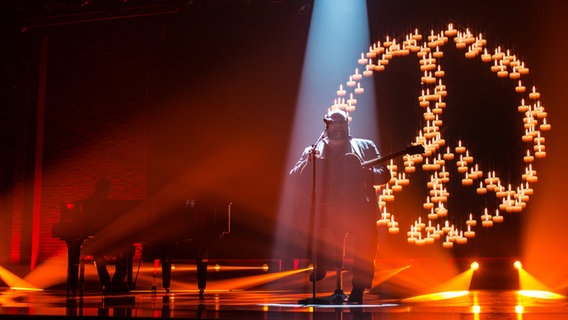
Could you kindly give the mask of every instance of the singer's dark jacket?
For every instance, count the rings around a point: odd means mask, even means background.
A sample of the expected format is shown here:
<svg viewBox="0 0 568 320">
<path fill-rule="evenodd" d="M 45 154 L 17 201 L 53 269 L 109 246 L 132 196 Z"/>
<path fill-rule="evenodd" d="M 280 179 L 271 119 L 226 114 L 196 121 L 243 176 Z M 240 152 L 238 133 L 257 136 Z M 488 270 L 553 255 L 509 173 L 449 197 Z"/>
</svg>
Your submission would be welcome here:
<svg viewBox="0 0 568 320">
<path fill-rule="evenodd" d="M 328 150 L 327 144 L 329 140 L 326 136 L 314 148 L 310 147 L 305 148 L 299 160 L 290 172 L 294 179 L 293 183 L 299 194 L 304 194 L 304 207 L 310 207 L 310 203 L 315 201 L 317 210 L 311 213 L 315 215 L 316 226 L 311 232 L 318 246 L 317 253 L 318 269 L 324 268 L 331 269 L 337 262 L 338 253 L 342 250 L 344 235 L 348 234 L 347 241 L 351 242 L 357 252 L 353 254 L 353 287 L 364 288 L 371 288 L 374 271 L 374 261 L 377 250 L 377 237 L 376 220 L 379 215 L 378 201 L 374 185 L 380 185 L 388 182 L 392 176 L 384 163 L 379 164 L 369 169 L 362 169 L 359 162 L 377 159 L 380 155 L 374 141 L 358 138 L 350 138 L 343 151 L 338 153 L 333 153 Z M 312 149 L 315 149 L 316 156 L 315 167 L 315 184 L 313 172 Z M 355 154 L 358 158 L 350 157 L 346 164 L 344 154 Z M 308 196 L 316 194 L 315 198 Z M 356 163 L 351 162 L 354 158 Z"/>
</svg>

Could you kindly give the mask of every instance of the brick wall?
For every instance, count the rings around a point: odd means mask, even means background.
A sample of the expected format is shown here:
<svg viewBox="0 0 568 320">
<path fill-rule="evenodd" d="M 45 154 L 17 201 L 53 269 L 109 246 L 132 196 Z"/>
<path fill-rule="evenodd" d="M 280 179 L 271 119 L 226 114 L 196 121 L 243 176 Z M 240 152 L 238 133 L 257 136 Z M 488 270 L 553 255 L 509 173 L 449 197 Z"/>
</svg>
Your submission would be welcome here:
<svg viewBox="0 0 568 320">
<path fill-rule="evenodd" d="M 66 249 L 64 242 L 52 237 L 52 226 L 60 220 L 60 206 L 63 202 L 81 199 L 93 193 L 95 181 L 104 176 L 112 181 L 111 197 L 117 199 L 144 199 L 146 191 L 147 117 L 147 52 L 146 47 L 149 43 L 143 33 L 130 32 L 136 25 L 121 25 L 104 26 L 113 29 L 113 33 L 101 32 L 100 25 L 89 25 L 82 28 L 76 27 L 50 34 L 46 83 L 44 145 L 42 157 L 42 177 L 38 263 Z M 25 202 L 31 198 L 26 187 L 25 166 L 16 164 L 12 212 L 10 256 L 12 263 L 19 263 L 25 255 L 23 241 L 27 241 L 24 222 L 30 214 L 25 212 Z M 23 163 L 34 158 L 33 147 L 21 142 L 17 149 L 25 150 L 19 154 L 16 163 Z M 35 126 L 35 117 L 26 120 L 30 133 Z M 32 100 L 23 103 L 34 109 L 36 102 Z M 24 84 L 32 86 L 37 81 L 32 77 Z"/>
</svg>

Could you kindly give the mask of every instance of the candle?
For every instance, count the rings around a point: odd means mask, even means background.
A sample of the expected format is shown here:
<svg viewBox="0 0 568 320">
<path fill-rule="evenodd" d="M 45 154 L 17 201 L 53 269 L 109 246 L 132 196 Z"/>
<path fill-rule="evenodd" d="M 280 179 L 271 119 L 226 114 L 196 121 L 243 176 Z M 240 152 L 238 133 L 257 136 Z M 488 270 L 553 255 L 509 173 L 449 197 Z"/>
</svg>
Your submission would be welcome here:
<svg viewBox="0 0 568 320">
<path fill-rule="evenodd" d="M 349 87 L 354 87 L 356 85 L 356 81 L 353 80 L 353 76 L 349 76 L 349 79 L 346 84 Z"/>
<path fill-rule="evenodd" d="M 449 238 L 450 237 L 446 236 L 446 241 L 444 241 L 442 245 L 443 245 L 443 248 L 452 248 L 453 246 L 453 242 L 451 242 L 450 243 Z"/>
<path fill-rule="evenodd" d="M 529 98 L 533 100 L 541 99 L 540 98 L 540 93 L 536 91 L 535 85 L 534 87 L 533 85 L 532 91 L 533 92 L 529 93 Z"/>
<path fill-rule="evenodd" d="M 388 229 L 389 233 L 394 234 L 399 233 L 398 222 L 397 223 L 394 219 L 394 215 L 391 215 L 391 219 L 388 223 Z"/>
<path fill-rule="evenodd" d="M 519 79 L 518 84 L 515 88 L 515 91 L 518 93 L 524 93 L 526 91 L 526 87 L 522 85 L 521 79 L 520 81 Z"/>
<path fill-rule="evenodd" d="M 471 186 L 473 184 L 473 180 L 470 178 L 469 177 L 468 172 L 465 172 L 465 178 L 462 179 L 462 185 L 465 186 Z"/>
<path fill-rule="evenodd" d="M 468 238 L 463 236 L 463 231 L 460 231 L 460 235 L 456 238 L 456 242 L 461 245 L 466 244 L 468 240 Z"/>
<path fill-rule="evenodd" d="M 362 74 L 360 74 L 358 68 L 355 69 L 355 74 L 352 75 L 352 80 L 359 81 L 362 79 Z"/>
<path fill-rule="evenodd" d="M 453 23 L 451 23 L 448 25 L 448 29 L 444 31 L 444 34 L 449 37 L 451 36 L 455 36 L 457 34 L 457 30 L 453 28 Z"/>
<path fill-rule="evenodd" d="M 545 119 L 544 117 L 543 122 L 540 126 L 540 130 L 545 131 L 549 131 L 551 128 L 550 124 L 547 123 L 546 118 Z"/>
<path fill-rule="evenodd" d="M 507 72 L 506 67 L 501 64 L 500 68 L 497 72 L 498 77 L 500 78 L 504 78 L 508 76 L 508 70 Z"/>
<path fill-rule="evenodd" d="M 441 228 L 442 231 L 447 234 L 448 233 L 452 230 L 452 227 L 449 226 L 449 221 L 447 220 L 446 219 L 444 227 Z"/>
<path fill-rule="evenodd" d="M 438 214 L 437 214 L 434 212 L 433 203 L 432 206 L 430 209 L 430 213 L 428 215 L 428 219 L 430 220 L 434 220 L 438 219 Z"/>
<path fill-rule="evenodd" d="M 357 86 L 354 90 L 355 93 L 358 94 L 362 94 L 364 92 L 364 88 L 361 87 L 359 82 L 358 84 L 357 82 Z"/>
<path fill-rule="evenodd" d="M 402 190 L 402 186 L 400 185 L 399 185 L 398 181 L 400 180 L 396 179 L 395 182 L 396 183 L 392 186 L 392 190 L 396 192 L 398 192 Z"/>
<path fill-rule="evenodd" d="M 441 67 L 438 65 L 437 69 L 434 74 L 436 76 L 434 77 L 440 78 L 445 76 L 445 71 L 441 70 Z"/>
<path fill-rule="evenodd" d="M 470 226 L 476 226 L 477 224 L 477 222 L 474 218 L 473 220 L 473 216 L 471 212 L 469 215 L 469 219 L 466 221 L 466 225 L 469 227 Z"/>
<path fill-rule="evenodd" d="M 480 195 L 487 194 L 487 187 L 486 189 L 483 185 L 483 183 L 484 182 L 480 181 L 479 186 L 476 190 L 476 193 Z"/>
<path fill-rule="evenodd" d="M 358 62 L 360 65 L 364 65 L 368 63 L 368 59 L 366 57 L 365 59 L 365 54 L 363 53 L 361 53 L 361 58 L 358 59 Z"/>
<path fill-rule="evenodd" d="M 461 140 L 458 141 L 458 145 L 455 149 L 455 152 L 458 153 L 462 153 L 466 151 L 466 148 L 461 145 Z"/>
<path fill-rule="evenodd" d="M 369 64 L 366 65 L 365 71 L 363 71 L 363 76 L 368 77 L 372 76 L 373 75 L 373 71 L 375 67 L 372 63 L 371 59 L 370 61 L 369 59 Z"/>
<path fill-rule="evenodd" d="M 493 225 L 493 221 L 490 219 L 492 219 L 491 215 L 488 214 L 487 209 L 488 208 L 485 208 L 485 212 L 483 216 L 482 214 L 482 226 L 485 227 L 492 227 Z"/>
<path fill-rule="evenodd" d="M 486 48 L 485 50 L 484 48 L 484 52 L 481 56 L 482 61 L 485 62 L 490 62 L 492 59 L 491 54 L 488 53 Z"/>
<path fill-rule="evenodd" d="M 492 218 L 492 219 L 495 223 L 499 223 L 503 222 L 504 218 L 503 216 L 499 215 L 499 211 L 500 210 L 496 209 L 496 213 L 495 214 Z"/>
<path fill-rule="evenodd" d="M 475 231 L 473 231 L 471 230 L 471 226 L 468 225 L 468 229 L 465 233 L 464 231 L 464 236 L 467 238 L 474 238 L 475 236 Z"/>
</svg>

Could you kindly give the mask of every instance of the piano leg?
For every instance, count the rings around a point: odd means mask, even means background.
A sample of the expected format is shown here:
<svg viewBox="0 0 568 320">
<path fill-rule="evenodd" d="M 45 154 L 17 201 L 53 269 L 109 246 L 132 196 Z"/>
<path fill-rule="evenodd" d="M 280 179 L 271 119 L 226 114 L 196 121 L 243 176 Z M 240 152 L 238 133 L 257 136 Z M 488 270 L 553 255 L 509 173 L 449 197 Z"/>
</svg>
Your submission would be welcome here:
<svg viewBox="0 0 568 320">
<path fill-rule="evenodd" d="M 73 296 L 76 295 L 77 290 L 78 286 L 79 270 L 80 258 L 80 252 L 83 240 L 66 240 L 67 247 L 68 251 L 68 257 L 67 280 L 66 286 L 67 295 L 72 294 Z"/>
<path fill-rule="evenodd" d="M 172 256 L 167 254 L 162 254 L 160 260 L 162 272 L 162 282 L 164 289 L 165 287 L 166 292 L 170 292 L 171 276 Z"/>
<path fill-rule="evenodd" d="M 207 248 L 198 248 L 196 254 L 197 275 L 197 279 L 199 292 L 201 298 L 203 298 L 205 288 L 206 288 L 207 273 L 208 261 L 208 253 Z"/>
</svg>

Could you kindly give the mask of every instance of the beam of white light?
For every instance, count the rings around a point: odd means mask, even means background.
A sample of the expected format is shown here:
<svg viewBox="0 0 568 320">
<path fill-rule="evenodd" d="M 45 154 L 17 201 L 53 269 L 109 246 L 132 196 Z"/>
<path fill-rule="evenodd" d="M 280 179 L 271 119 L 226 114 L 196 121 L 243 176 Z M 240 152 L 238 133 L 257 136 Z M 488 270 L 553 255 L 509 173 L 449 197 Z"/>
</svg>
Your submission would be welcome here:
<svg viewBox="0 0 568 320">
<path fill-rule="evenodd" d="M 323 116 L 337 97 L 336 93 L 341 83 L 344 87 L 350 75 L 354 74 L 357 67 L 361 73 L 362 67 L 356 63 L 362 52 L 368 52 L 370 41 L 366 1 L 362 0 L 343 1 L 339 0 L 315 0 L 313 8 L 311 22 L 294 122 L 289 144 L 288 166 L 290 170 L 305 147 L 315 142 L 324 129 Z M 282 190 L 276 244 L 273 254 L 278 257 L 302 254 L 302 248 L 307 247 L 308 220 L 304 221 L 291 213 L 297 212 L 295 205 L 291 200 L 293 192 L 288 179 L 288 172 L 284 172 L 283 186 Z M 359 108 L 352 114 L 353 120 L 351 130 L 352 136 L 359 136 L 376 140 L 376 128 L 374 93 L 370 90 L 373 86 L 365 85 L 369 90 L 363 95 L 357 96 Z M 371 77 L 363 80 L 373 81 Z"/>
</svg>

